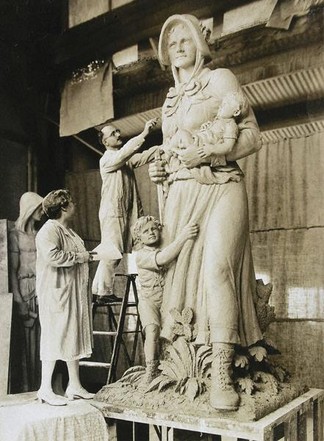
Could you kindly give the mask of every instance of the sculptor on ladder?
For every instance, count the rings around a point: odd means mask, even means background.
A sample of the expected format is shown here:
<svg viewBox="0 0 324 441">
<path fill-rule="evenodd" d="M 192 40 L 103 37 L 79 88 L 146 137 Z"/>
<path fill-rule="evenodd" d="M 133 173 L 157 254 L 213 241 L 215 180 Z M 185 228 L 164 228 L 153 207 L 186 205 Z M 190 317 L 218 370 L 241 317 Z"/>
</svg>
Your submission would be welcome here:
<svg viewBox="0 0 324 441">
<path fill-rule="evenodd" d="M 130 230 L 131 226 L 142 213 L 135 180 L 133 168 L 139 166 L 141 162 L 137 163 L 136 158 L 141 158 L 140 154 L 135 155 L 144 142 L 145 138 L 156 124 L 156 118 L 146 122 L 145 127 L 141 134 L 131 139 L 123 147 L 118 129 L 111 125 L 104 126 L 100 133 L 101 142 L 105 146 L 106 151 L 100 160 L 100 173 L 102 180 L 101 199 L 99 211 L 99 215 L 101 234 L 101 245 L 109 247 L 112 243 L 121 254 L 131 251 L 131 235 Z M 112 259 L 110 260 L 100 260 L 93 282 L 92 291 L 98 303 L 102 303 L 120 300 L 113 292 L 115 270 L 121 259 Z"/>
</svg>

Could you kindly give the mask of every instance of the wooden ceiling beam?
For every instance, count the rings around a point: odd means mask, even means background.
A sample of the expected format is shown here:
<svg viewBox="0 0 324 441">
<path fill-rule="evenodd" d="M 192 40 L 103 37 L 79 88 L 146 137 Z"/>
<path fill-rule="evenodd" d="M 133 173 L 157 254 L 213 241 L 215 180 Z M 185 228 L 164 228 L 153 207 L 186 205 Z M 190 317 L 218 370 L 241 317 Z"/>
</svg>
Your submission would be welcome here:
<svg viewBox="0 0 324 441">
<path fill-rule="evenodd" d="M 62 72 L 70 72 L 76 68 L 84 66 L 95 59 L 106 59 L 114 53 L 148 38 L 158 35 L 165 20 L 172 14 L 192 13 L 200 18 L 215 16 L 240 5 L 249 3 L 253 0 L 219 0 L 215 1 L 207 0 L 165 0 L 161 1 L 147 0 L 137 0 L 108 12 L 68 30 L 57 39 L 53 46 L 54 56 L 54 65 Z"/>
<path fill-rule="evenodd" d="M 218 39 L 211 47 L 212 59 L 208 66 L 212 69 L 219 67 L 229 67 L 239 78 L 242 85 L 247 83 L 290 72 L 316 66 L 323 65 L 323 43 L 322 30 L 324 15 L 324 8 L 306 16 L 296 19 L 290 31 L 267 28 L 260 26 Z M 162 71 L 157 60 L 153 56 L 121 67 L 114 74 L 114 92 L 115 96 L 131 95 L 140 91 L 149 91 L 155 88 L 159 89 L 172 81 L 172 77 L 168 70 Z"/>
</svg>

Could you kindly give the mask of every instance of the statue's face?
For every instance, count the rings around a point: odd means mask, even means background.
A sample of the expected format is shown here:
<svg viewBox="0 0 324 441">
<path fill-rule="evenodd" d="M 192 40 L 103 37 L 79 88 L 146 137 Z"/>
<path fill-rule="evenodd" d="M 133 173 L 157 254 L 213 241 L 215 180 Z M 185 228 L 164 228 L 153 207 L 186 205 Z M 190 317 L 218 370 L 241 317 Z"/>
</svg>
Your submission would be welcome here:
<svg viewBox="0 0 324 441">
<path fill-rule="evenodd" d="M 170 32 L 168 40 L 168 52 L 171 65 L 176 66 L 174 67 L 185 69 L 191 67 L 195 65 L 196 57 L 196 47 L 194 41 L 188 28 L 181 24 L 174 27 Z"/>
<path fill-rule="evenodd" d="M 153 221 L 149 221 L 144 226 L 141 231 L 140 235 L 140 239 L 143 244 L 149 246 L 151 246 L 159 242 L 160 238 L 160 232 L 158 228 L 154 222 Z"/>
</svg>

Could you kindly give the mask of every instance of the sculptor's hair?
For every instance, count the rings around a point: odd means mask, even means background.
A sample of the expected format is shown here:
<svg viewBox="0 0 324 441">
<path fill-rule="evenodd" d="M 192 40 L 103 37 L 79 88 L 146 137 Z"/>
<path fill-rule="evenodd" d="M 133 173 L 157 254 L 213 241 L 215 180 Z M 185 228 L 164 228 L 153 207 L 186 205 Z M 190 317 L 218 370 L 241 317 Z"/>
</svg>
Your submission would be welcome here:
<svg viewBox="0 0 324 441">
<path fill-rule="evenodd" d="M 134 243 L 134 247 L 138 249 L 141 247 L 141 238 L 140 240 L 141 233 L 143 228 L 147 223 L 152 221 L 161 232 L 162 228 L 162 224 L 159 221 L 159 220 L 152 216 L 149 215 L 140 217 L 132 227 L 131 230 Z"/>
<path fill-rule="evenodd" d="M 104 135 L 103 131 L 105 128 L 109 128 L 110 130 L 110 134 L 115 131 L 116 131 L 120 132 L 121 131 L 114 126 L 110 124 L 108 124 L 101 128 L 101 129 L 98 133 L 98 139 L 101 145 L 105 145 L 103 143 L 103 138 L 105 134 Z"/>
<path fill-rule="evenodd" d="M 72 200 L 71 194 L 70 194 L 69 190 L 64 189 L 55 190 L 50 192 L 44 199 L 42 205 L 44 211 L 48 218 L 53 219 L 57 219 L 61 216 L 62 208 L 66 208 Z"/>
</svg>

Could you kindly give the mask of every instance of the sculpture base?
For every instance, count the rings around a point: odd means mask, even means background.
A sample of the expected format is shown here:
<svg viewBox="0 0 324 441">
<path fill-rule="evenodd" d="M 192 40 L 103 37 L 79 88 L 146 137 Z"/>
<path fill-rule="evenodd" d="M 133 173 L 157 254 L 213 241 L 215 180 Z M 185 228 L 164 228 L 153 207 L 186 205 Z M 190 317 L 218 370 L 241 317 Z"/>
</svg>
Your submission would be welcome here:
<svg viewBox="0 0 324 441">
<path fill-rule="evenodd" d="M 117 426 L 121 429 L 130 423 L 134 441 L 143 441 L 142 432 L 144 428 L 149 431 L 149 441 L 163 440 L 167 441 L 204 440 L 217 439 L 235 440 L 276 441 L 280 439 L 299 440 L 323 440 L 324 390 L 316 389 L 310 389 L 309 391 L 257 421 L 242 422 L 237 420 L 237 413 L 233 412 L 229 415 L 198 416 L 196 406 L 185 414 L 180 413 L 176 407 L 170 411 L 170 404 L 166 403 L 169 410 L 160 409 L 159 411 L 136 408 L 132 408 L 127 404 L 122 405 L 112 404 L 96 401 L 91 403 L 101 410 L 108 424 L 109 435 L 111 439 L 117 439 Z"/>
<path fill-rule="evenodd" d="M 127 409 L 136 411 L 138 409 L 149 414 L 162 412 L 167 414 L 188 416 L 192 416 L 204 418 L 215 418 L 219 417 L 223 418 L 234 419 L 237 421 L 256 421 L 288 403 L 300 395 L 305 392 L 305 388 L 293 383 L 282 383 L 278 393 L 266 391 L 258 391 L 252 395 L 248 395 L 243 393 L 240 396 L 241 400 L 239 409 L 236 411 L 218 411 L 211 407 L 209 403 L 209 394 L 208 390 L 204 393 L 193 400 L 170 389 L 163 391 L 156 391 L 146 392 L 144 387 L 140 384 L 136 386 L 117 381 L 117 382 L 103 387 L 96 395 L 93 400 L 106 403 L 110 410 L 115 407 L 127 407 Z"/>
</svg>

